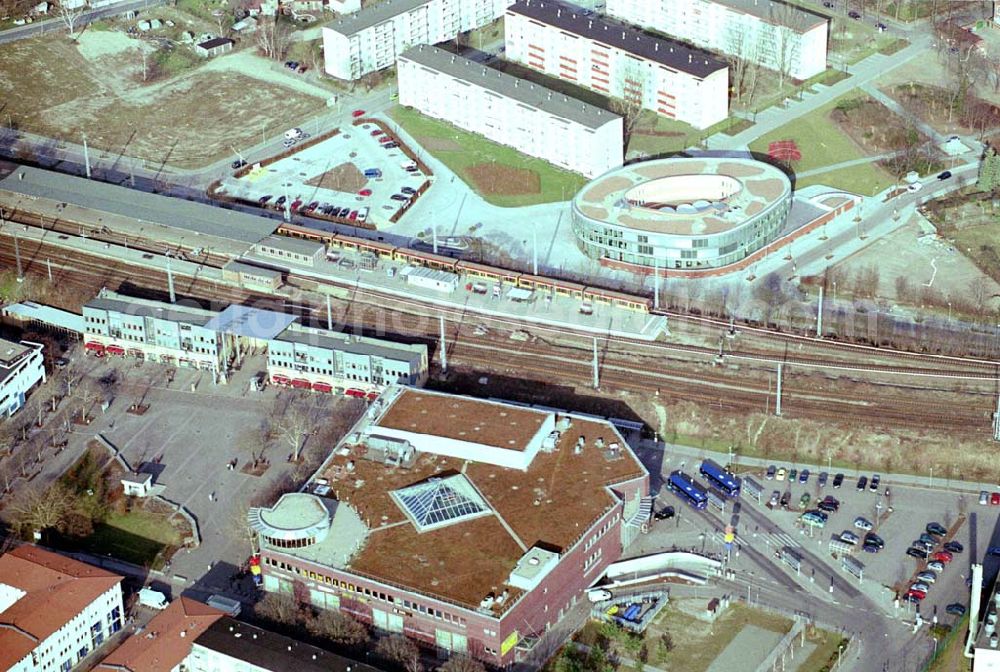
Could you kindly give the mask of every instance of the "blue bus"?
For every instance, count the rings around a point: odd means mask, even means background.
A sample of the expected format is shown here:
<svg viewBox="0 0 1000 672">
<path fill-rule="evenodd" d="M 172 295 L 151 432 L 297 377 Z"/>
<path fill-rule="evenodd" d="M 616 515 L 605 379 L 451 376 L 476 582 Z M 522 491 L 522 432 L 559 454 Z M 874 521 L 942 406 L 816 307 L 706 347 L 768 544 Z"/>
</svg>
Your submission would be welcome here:
<svg viewBox="0 0 1000 672">
<path fill-rule="evenodd" d="M 666 487 L 677 494 L 680 498 L 686 501 L 692 508 L 699 509 L 706 509 L 708 498 L 704 487 L 693 480 L 690 476 L 679 470 L 671 473 L 666 483 Z"/>
<path fill-rule="evenodd" d="M 740 492 L 740 479 L 739 479 L 712 460 L 704 460 L 700 467 L 700 474 L 708 480 L 710 484 L 716 487 L 726 495 L 734 498 L 739 496 Z"/>
</svg>

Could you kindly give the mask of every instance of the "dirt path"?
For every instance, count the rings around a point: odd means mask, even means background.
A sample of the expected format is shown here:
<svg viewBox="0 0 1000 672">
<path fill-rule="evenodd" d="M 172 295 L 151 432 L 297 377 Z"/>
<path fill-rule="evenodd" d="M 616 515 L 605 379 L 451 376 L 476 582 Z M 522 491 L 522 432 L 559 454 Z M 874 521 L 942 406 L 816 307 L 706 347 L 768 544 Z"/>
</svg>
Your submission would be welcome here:
<svg viewBox="0 0 1000 672">
<path fill-rule="evenodd" d="M 332 91 L 312 83 L 303 75 L 293 74 L 288 68 L 283 68 L 281 64 L 246 51 L 240 51 L 212 60 L 199 70 L 200 72 L 223 71 L 232 71 L 261 81 L 286 87 L 308 95 L 314 96 L 325 100 L 335 95 Z"/>
</svg>

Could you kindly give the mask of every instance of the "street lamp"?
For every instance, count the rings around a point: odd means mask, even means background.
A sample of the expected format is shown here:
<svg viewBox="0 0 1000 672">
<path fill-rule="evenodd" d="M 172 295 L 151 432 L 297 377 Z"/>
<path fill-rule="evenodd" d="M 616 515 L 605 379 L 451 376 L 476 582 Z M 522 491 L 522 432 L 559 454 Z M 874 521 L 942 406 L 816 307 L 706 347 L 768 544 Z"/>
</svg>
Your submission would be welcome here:
<svg viewBox="0 0 1000 672">
<path fill-rule="evenodd" d="M 950 325 L 952 315 L 952 304 L 949 300 L 947 303 L 949 311 L 948 317 L 948 321 Z"/>
</svg>

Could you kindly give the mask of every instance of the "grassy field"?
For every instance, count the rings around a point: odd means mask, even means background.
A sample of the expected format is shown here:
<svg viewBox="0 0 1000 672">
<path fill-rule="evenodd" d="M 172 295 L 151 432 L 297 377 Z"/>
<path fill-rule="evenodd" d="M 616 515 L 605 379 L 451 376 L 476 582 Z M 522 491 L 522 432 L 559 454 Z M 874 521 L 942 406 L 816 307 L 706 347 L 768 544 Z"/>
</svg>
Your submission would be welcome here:
<svg viewBox="0 0 1000 672">
<path fill-rule="evenodd" d="M 558 168 L 544 161 L 527 156 L 511 148 L 500 145 L 446 123 L 425 116 L 415 111 L 396 106 L 388 114 L 432 155 L 446 165 L 488 202 L 503 207 L 513 207 L 568 200 L 588 181 L 581 175 Z M 473 177 L 473 169 L 490 163 L 507 169 L 537 176 L 538 191 L 527 190 L 522 193 L 505 194 L 502 183 L 492 186 Z"/>
<path fill-rule="evenodd" d="M 705 133 L 684 122 L 672 120 L 647 110 L 642 112 L 634 128 L 628 144 L 626 154 L 627 158 L 658 156 L 663 154 L 680 152 L 687 147 L 698 143 L 699 138 Z"/>
<path fill-rule="evenodd" d="M 956 248 L 965 255 L 985 274 L 1000 282 L 1000 207 L 993 206 L 993 201 L 982 195 L 975 195 L 982 198 L 970 197 L 946 199 L 932 204 L 929 208 L 930 219 L 937 227 L 942 236 L 954 242 Z"/>
<path fill-rule="evenodd" d="M 179 546 L 181 540 L 175 528 L 167 524 L 162 516 L 142 511 L 134 511 L 127 514 L 112 513 L 105 523 L 96 525 L 93 533 L 83 543 L 83 548 L 99 555 L 109 554 L 116 558 L 142 566 L 161 567 L 164 559 L 159 555 L 165 548 Z"/>
<path fill-rule="evenodd" d="M 796 173 L 818 169 L 865 157 L 863 152 L 839 127 L 829 115 L 843 97 L 825 105 L 754 141 L 750 146 L 751 151 L 767 154 L 769 143 L 781 140 L 794 140 L 802 154 L 802 159 L 794 163 L 793 168 Z M 867 163 L 848 168 L 829 171 L 797 181 L 796 186 L 801 187 L 810 184 L 821 183 L 860 194 L 871 194 L 874 187 L 880 189 L 893 183 L 891 176 L 876 166 Z"/>
<path fill-rule="evenodd" d="M 797 668 L 805 672 L 811 672 L 822 669 L 833 660 L 835 661 L 839 645 L 843 640 L 840 636 L 825 630 L 813 629 L 806 632 L 806 640 L 816 645 L 815 649 L 806 660 Z"/>
<path fill-rule="evenodd" d="M 183 46 L 147 54 L 147 67 L 158 67 L 166 78 L 144 83 L 141 43 L 116 30 L 84 32 L 78 45 L 69 42 L 62 34 L 23 40 L 6 45 L 0 55 L 0 122 L 55 138 L 81 142 L 85 131 L 94 161 L 124 154 L 141 158 L 151 165 L 167 164 L 187 168 L 203 166 L 232 153 L 231 148 L 259 143 L 263 130 L 272 135 L 325 108 L 324 99 L 300 93 L 275 82 L 266 85 L 236 69 L 221 68 L 227 58 L 240 58 L 240 53 L 203 62 Z"/>
</svg>

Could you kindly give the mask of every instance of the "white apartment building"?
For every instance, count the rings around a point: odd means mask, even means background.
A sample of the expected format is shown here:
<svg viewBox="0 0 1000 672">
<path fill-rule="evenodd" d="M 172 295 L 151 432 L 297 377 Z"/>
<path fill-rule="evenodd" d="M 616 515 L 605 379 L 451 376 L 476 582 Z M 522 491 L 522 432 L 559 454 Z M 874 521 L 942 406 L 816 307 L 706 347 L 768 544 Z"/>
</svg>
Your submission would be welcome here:
<svg viewBox="0 0 1000 672">
<path fill-rule="evenodd" d="M 623 121 L 620 116 L 528 81 L 514 77 L 429 45 L 421 45 L 405 51 L 397 61 L 399 102 L 430 116 L 447 121 L 460 128 L 480 134 L 491 140 L 566 169 L 594 177 L 623 164 Z"/>
<path fill-rule="evenodd" d="M 355 80 L 365 75 L 394 65 L 398 56 L 409 47 L 421 44 L 435 44 L 453 39 L 461 33 L 489 24 L 502 16 L 511 0 L 388 0 L 382 3 L 369 6 L 354 14 L 336 19 L 323 27 L 323 47 L 326 73 L 341 80 Z"/>
<path fill-rule="evenodd" d="M 740 57 L 804 81 L 826 70 L 829 26 L 829 19 L 793 4 L 771 0 L 607 0 L 606 13 L 621 20 L 647 27 L 690 42 L 701 47 Z"/>
<path fill-rule="evenodd" d="M 726 63 L 703 51 L 672 40 L 661 39 L 638 30 L 585 13 L 581 9 L 552 0 L 518 0 L 506 11 L 505 22 L 506 57 L 547 74 L 612 97 L 625 99 L 664 116 L 685 122 L 702 130 L 728 117 L 728 67 Z"/>
<path fill-rule="evenodd" d="M 24 341 L 17 343 L 0 338 L 0 418 L 10 416 L 23 406 L 27 392 L 37 384 L 46 380 L 41 344 Z"/>
<path fill-rule="evenodd" d="M 0 669 L 16 672 L 70 672 L 123 626 L 123 612 L 121 585 L 122 577 L 93 566 L 32 546 L 25 545 L 0 556 Z"/>
</svg>

